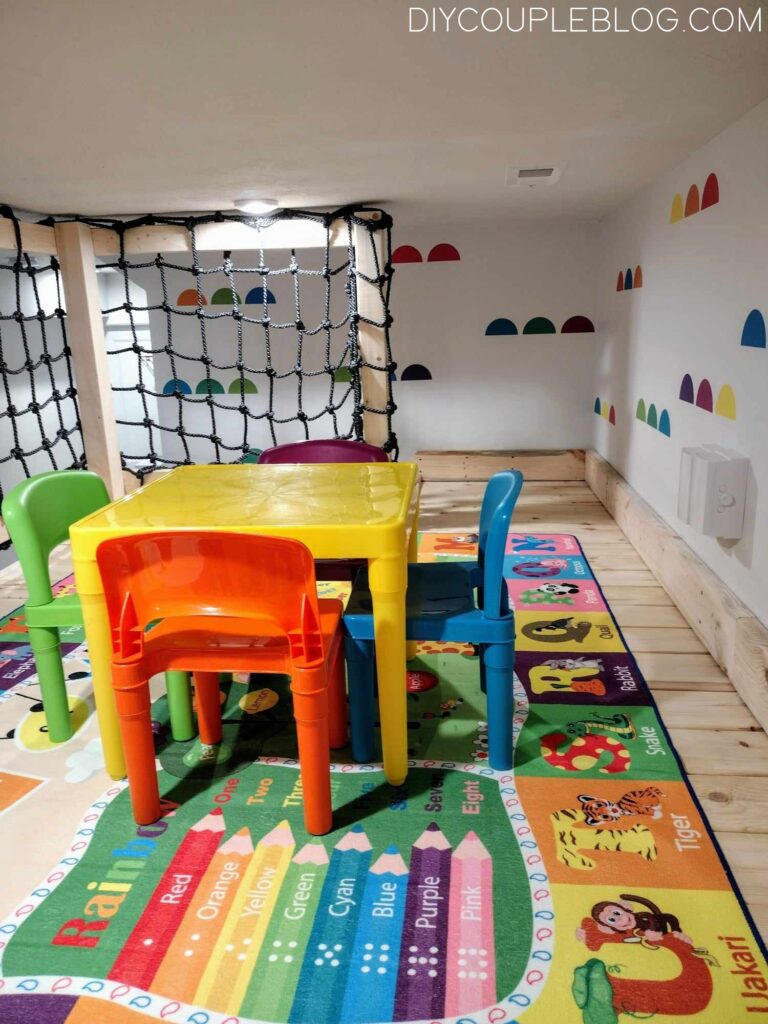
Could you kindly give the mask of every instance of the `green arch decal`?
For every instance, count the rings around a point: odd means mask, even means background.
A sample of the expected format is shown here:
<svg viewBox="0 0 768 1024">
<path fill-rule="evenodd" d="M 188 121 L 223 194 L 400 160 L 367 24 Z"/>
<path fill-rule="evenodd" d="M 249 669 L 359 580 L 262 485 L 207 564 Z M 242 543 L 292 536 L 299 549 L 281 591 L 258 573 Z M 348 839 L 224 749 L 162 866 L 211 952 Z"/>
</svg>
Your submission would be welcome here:
<svg viewBox="0 0 768 1024">
<path fill-rule="evenodd" d="M 195 389 L 196 394 L 224 394 L 225 390 L 222 384 L 215 378 L 211 378 L 208 380 L 204 379 L 199 381 Z"/>
<path fill-rule="evenodd" d="M 243 378 L 242 385 L 242 391 L 246 394 L 255 394 L 259 392 L 254 382 L 247 378 Z M 236 378 L 229 384 L 228 393 L 233 394 L 240 394 L 241 390 L 240 382 L 240 378 Z"/>
</svg>

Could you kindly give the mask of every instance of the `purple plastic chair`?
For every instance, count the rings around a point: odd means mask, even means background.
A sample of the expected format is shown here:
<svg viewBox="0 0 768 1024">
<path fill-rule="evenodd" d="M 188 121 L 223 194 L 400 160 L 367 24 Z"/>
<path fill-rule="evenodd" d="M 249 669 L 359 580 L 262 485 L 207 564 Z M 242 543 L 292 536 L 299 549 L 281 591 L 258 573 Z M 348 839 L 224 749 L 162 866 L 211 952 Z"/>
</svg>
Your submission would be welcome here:
<svg viewBox="0 0 768 1024">
<path fill-rule="evenodd" d="M 338 439 L 319 439 L 294 442 L 276 446 L 261 453 L 258 460 L 260 464 L 374 463 L 388 462 L 388 456 L 382 449 L 361 441 Z M 352 581 L 358 570 L 367 564 L 366 560 L 344 559 L 315 560 L 316 577 L 317 581 Z"/>
<path fill-rule="evenodd" d="M 276 446 L 261 453 L 258 460 L 259 464 L 304 464 L 327 463 L 357 463 L 388 462 L 388 456 L 382 449 L 361 441 L 338 439 L 319 439 L 294 442 Z"/>
</svg>

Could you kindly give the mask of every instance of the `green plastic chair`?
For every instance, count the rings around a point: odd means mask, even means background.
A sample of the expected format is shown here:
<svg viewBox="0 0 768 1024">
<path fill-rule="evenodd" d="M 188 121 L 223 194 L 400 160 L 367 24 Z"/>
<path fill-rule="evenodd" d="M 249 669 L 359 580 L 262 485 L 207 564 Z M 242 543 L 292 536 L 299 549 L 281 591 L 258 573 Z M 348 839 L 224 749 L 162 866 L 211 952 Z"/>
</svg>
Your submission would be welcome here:
<svg viewBox="0 0 768 1024">
<path fill-rule="evenodd" d="M 53 595 L 48 564 L 52 550 L 67 539 L 70 525 L 110 503 L 110 498 L 102 479 L 95 473 L 78 470 L 63 470 L 42 473 L 21 482 L 6 495 L 0 511 L 22 569 L 28 592 L 25 613 L 30 645 L 34 655 L 49 737 L 52 742 L 62 742 L 73 736 L 60 647 L 59 628 L 83 624 L 79 597 L 75 594 Z M 187 740 L 195 735 L 189 676 L 186 672 L 168 672 L 166 678 L 172 734 L 175 740 Z"/>
</svg>

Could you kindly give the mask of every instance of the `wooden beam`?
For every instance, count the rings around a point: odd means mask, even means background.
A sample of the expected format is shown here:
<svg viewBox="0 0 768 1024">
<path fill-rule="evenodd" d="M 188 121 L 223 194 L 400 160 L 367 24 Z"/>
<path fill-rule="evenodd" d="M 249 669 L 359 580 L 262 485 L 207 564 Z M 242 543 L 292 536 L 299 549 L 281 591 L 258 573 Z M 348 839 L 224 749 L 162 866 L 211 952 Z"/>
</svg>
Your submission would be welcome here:
<svg viewBox="0 0 768 1024">
<path fill-rule="evenodd" d="M 588 483 L 677 606 L 719 666 L 723 669 L 746 704 L 764 729 L 768 731 L 768 630 L 723 582 L 598 453 L 589 450 L 586 459 L 586 478 Z"/>
<path fill-rule="evenodd" d="M 196 230 L 196 244 L 199 252 L 209 251 L 308 248 L 324 248 L 326 241 L 326 230 L 323 223 L 297 219 L 280 221 L 260 230 L 238 221 L 211 222 L 199 225 Z M 191 252 L 191 235 L 185 226 L 158 224 L 132 228 L 125 231 L 125 255 L 183 252 Z M 92 228 L 94 253 L 100 257 L 113 257 L 119 254 L 119 235 L 109 228 Z M 339 219 L 331 225 L 330 244 L 334 246 L 346 246 L 349 240 L 345 220 Z"/>
<path fill-rule="evenodd" d="M 57 255 L 57 246 L 54 228 L 47 226 L 23 221 L 19 221 L 23 251 L 33 254 Z M 0 250 L 7 250 L 16 251 L 17 246 L 13 223 L 9 218 L 0 217 Z"/>
<path fill-rule="evenodd" d="M 87 467 L 102 477 L 112 498 L 117 500 L 124 492 L 120 452 L 101 311 L 91 232 L 87 226 L 76 222 L 56 224 L 55 232 L 67 309 L 67 333 L 78 396 L 78 403 Z"/>
<path fill-rule="evenodd" d="M 386 314 L 380 288 L 365 281 L 360 275 L 375 278 L 383 272 L 385 266 L 383 233 L 379 230 L 370 232 L 360 225 L 354 224 L 352 229 L 355 254 L 357 297 L 357 306 L 360 316 L 382 323 Z M 358 331 L 360 354 L 364 361 L 371 365 L 360 370 L 363 403 L 377 409 L 385 409 L 390 393 L 390 385 L 386 368 L 387 362 L 385 333 L 383 328 L 360 322 Z M 364 438 L 367 443 L 381 447 L 388 440 L 387 416 L 372 412 L 364 412 Z"/>
<path fill-rule="evenodd" d="M 574 481 L 584 479 L 584 454 L 583 450 L 499 451 L 484 450 L 480 451 L 422 451 L 415 454 L 424 481 L 485 481 L 496 472 L 507 469 L 519 469 L 528 480 Z"/>
</svg>

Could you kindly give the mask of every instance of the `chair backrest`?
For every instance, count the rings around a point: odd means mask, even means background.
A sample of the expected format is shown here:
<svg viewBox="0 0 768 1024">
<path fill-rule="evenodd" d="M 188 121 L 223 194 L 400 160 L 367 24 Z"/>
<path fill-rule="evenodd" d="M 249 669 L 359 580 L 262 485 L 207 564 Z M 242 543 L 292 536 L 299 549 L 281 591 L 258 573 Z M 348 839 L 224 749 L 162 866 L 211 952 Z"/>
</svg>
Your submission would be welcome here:
<svg viewBox="0 0 768 1024">
<path fill-rule="evenodd" d="M 28 604 L 34 606 L 47 604 L 53 598 L 48 567 L 50 552 L 68 537 L 69 526 L 108 504 L 110 500 L 105 484 L 97 474 L 80 470 L 59 470 L 39 474 L 19 483 L 5 496 L 2 506 L 2 515 L 24 575 L 29 597 Z"/>
<path fill-rule="evenodd" d="M 479 554 L 478 559 L 483 581 L 480 603 L 486 617 L 497 618 L 509 612 L 508 596 L 503 571 L 507 537 L 513 512 L 523 484 L 523 474 L 516 470 L 501 471 L 491 477 L 486 486 L 481 509 L 479 533 Z"/>
<path fill-rule="evenodd" d="M 289 638 L 295 661 L 315 661 L 323 656 L 313 557 L 307 547 L 298 540 L 214 531 L 165 531 L 107 539 L 97 547 L 97 560 L 104 588 L 115 653 L 124 659 L 141 653 L 145 628 L 156 620 L 201 616 L 242 618 L 266 620 Z"/>
<path fill-rule="evenodd" d="M 388 456 L 382 449 L 361 441 L 338 439 L 319 439 L 283 444 L 263 451 L 258 460 L 259 464 L 300 464 L 323 463 L 355 463 L 388 462 Z"/>
</svg>

